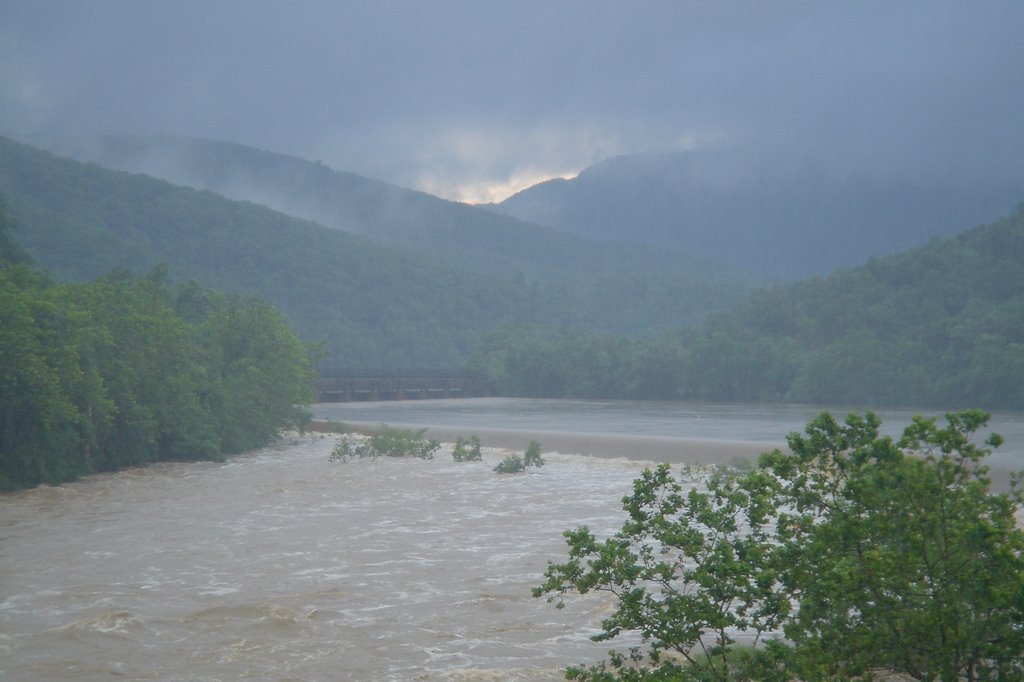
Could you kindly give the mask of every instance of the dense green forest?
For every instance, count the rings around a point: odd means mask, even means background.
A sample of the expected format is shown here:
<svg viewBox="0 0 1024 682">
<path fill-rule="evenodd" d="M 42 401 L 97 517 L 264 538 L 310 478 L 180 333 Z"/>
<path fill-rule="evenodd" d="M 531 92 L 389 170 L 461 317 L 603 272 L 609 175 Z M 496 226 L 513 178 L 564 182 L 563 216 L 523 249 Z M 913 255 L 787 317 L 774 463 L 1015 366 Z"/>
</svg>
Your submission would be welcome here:
<svg viewBox="0 0 1024 682">
<path fill-rule="evenodd" d="M 777 401 L 880 406 L 983 406 L 987 409 L 1024 410 L 1024 213 L 1024 206 L 1007 218 L 948 239 L 935 239 L 923 247 L 820 278 L 760 291 L 735 310 L 712 317 L 705 325 L 648 341 L 550 328 L 503 327 L 483 339 L 469 365 L 487 372 L 507 394 L 552 397 L 738 401 Z"/>
<path fill-rule="evenodd" d="M 95 472 L 169 459 L 211 459 L 265 445 L 284 427 L 302 422 L 305 412 L 295 406 L 312 400 L 312 350 L 300 342 L 279 313 L 258 299 L 216 293 L 193 282 L 171 287 L 165 270 L 157 268 L 144 277 L 116 270 L 90 283 L 58 284 L 28 263 L 28 257 L 11 237 L 11 216 L 5 202 L 0 198 L 0 490 L 58 482 Z"/>
<path fill-rule="evenodd" d="M 19 224 L 19 239 L 28 252 L 60 280 L 88 280 L 116 266 L 141 271 L 165 262 L 174 277 L 195 279 L 207 287 L 264 297 L 287 316 L 305 339 L 324 340 L 332 365 L 399 368 L 460 367 L 481 336 L 500 321 L 521 325 L 552 325 L 622 334 L 652 335 L 698 321 L 709 312 L 736 304 L 750 292 L 728 276 L 695 270 L 692 261 L 664 254 L 650 259 L 609 244 L 594 244 L 481 211 L 459 211 L 449 202 L 411 192 L 414 214 L 402 216 L 390 193 L 376 198 L 390 201 L 373 215 L 373 225 L 385 225 L 381 211 L 410 232 L 424 214 L 446 257 L 416 241 L 407 248 L 373 242 L 369 238 L 288 216 L 249 202 L 228 200 L 210 192 L 180 187 L 146 176 L 119 172 L 62 158 L 0 137 L 0 192 L 7 193 Z M 326 169 L 309 191 L 325 196 L 342 175 Z M 475 215 L 525 226 L 521 234 L 494 224 L 474 224 Z M 256 155 L 280 177 L 277 157 Z M 365 199 L 349 207 L 359 217 L 370 211 Z"/>
<path fill-rule="evenodd" d="M 174 277 L 238 294 L 261 296 L 286 315 L 305 339 L 323 339 L 331 365 L 398 368 L 455 367 L 464 364 L 486 372 L 506 394 L 523 396 L 726 401 L 789 401 L 877 406 L 982 406 L 988 409 L 1024 409 L 1024 210 L 993 224 L 832 275 L 757 291 L 746 302 L 692 325 L 710 309 L 726 309 L 737 292 L 712 281 L 696 287 L 681 270 L 673 275 L 657 261 L 650 276 L 623 267 L 606 245 L 580 258 L 567 272 L 587 262 L 590 274 L 561 280 L 537 270 L 505 271 L 520 255 L 499 239 L 491 276 L 484 262 L 458 268 L 459 257 L 447 261 L 278 213 L 258 205 L 58 157 L 0 137 L 0 191 L 8 191 L 19 227 L 18 242 L 60 281 L 87 281 L 119 267 L 142 273 L 164 261 Z M 256 154 L 278 177 L 280 158 Z M 482 231 L 479 254 L 493 235 Z M 452 231 L 468 239 L 467 222 Z M 339 174 L 326 170 L 323 185 Z"/>
</svg>

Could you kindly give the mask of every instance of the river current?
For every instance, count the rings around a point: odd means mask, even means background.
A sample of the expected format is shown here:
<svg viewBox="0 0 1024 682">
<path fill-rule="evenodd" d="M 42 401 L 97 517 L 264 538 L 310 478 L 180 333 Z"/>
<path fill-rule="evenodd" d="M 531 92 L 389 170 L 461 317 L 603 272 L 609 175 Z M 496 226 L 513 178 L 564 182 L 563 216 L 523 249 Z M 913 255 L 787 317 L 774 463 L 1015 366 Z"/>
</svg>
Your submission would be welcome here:
<svg viewBox="0 0 1024 682">
<path fill-rule="evenodd" d="M 400 424 L 432 419 L 440 432 L 480 433 L 485 446 L 483 463 L 455 463 L 447 446 L 432 461 L 383 459 L 342 464 L 327 462 L 336 437 L 292 434 L 274 446 L 218 463 L 166 463 L 0 496 L 0 678 L 18 680 L 557 680 L 566 665 L 602 659 L 610 645 L 588 640 L 611 604 L 599 596 L 571 599 L 562 611 L 529 593 L 540 583 L 547 560 L 565 560 L 564 530 L 585 523 L 603 537 L 622 525 L 621 499 L 638 473 L 664 449 L 677 449 L 676 461 L 686 461 L 686 442 L 649 424 L 644 431 L 624 434 L 615 421 L 629 416 L 623 407 L 554 402 L 485 400 L 315 406 L 317 417 Z M 739 434 L 706 414 L 704 430 L 691 431 L 697 452 L 719 439 L 718 457 L 778 439 L 758 424 Z M 491 469 L 515 442 L 529 433 L 559 446 L 544 445 L 546 466 L 520 475 L 497 475 Z M 500 409 L 509 419 L 487 416 L 490 432 L 477 417 Z M 612 447 L 624 447 L 631 458 L 613 457 Z M 1001 426 L 1020 427 L 1015 417 Z"/>
</svg>

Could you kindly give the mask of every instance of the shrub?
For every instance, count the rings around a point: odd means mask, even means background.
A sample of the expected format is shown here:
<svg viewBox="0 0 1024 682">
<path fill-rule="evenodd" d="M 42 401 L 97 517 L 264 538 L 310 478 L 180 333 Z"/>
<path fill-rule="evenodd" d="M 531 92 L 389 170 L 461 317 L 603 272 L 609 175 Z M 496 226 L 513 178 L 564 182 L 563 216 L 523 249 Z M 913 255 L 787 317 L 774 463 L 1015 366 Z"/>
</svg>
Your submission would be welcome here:
<svg viewBox="0 0 1024 682">
<path fill-rule="evenodd" d="M 358 445 L 353 445 L 352 439 L 346 438 L 338 443 L 330 457 L 330 461 L 346 461 L 356 458 L 377 458 L 381 456 L 396 457 L 414 457 L 422 459 L 431 459 L 440 446 L 439 442 L 421 438 L 427 429 L 416 430 L 391 428 L 384 425 L 379 432 L 371 435 L 368 440 Z"/>
<path fill-rule="evenodd" d="M 524 454 L 524 465 L 539 467 L 544 465 L 544 460 L 541 455 L 540 444 L 532 440 Z"/>
<path fill-rule="evenodd" d="M 453 459 L 458 462 L 471 461 L 482 461 L 481 444 L 480 439 L 475 435 L 471 435 L 468 440 L 460 436 L 457 438 L 453 452 Z M 467 450 L 467 444 L 470 446 Z"/>
<path fill-rule="evenodd" d="M 495 472 L 504 474 L 515 473 L 519 473 L 525 471 L 525 465 L 522 458 L 517 455 L 510 455 L 505 457 L 503 461 L 498 464 L 494 469 Z"/>
<path fill-rule="evenodd" d="M 494 469 L 495 472 L 504 474 L 511 473 L 519 473 L 525 471 L 527 467 L 531 466 L 538 467 L 543 466 L 544 460 L 541 455 L 540 444 L 532 440 L 522 458 L 518 455 L 509 455 L 500 463 Z"/>
</svg>

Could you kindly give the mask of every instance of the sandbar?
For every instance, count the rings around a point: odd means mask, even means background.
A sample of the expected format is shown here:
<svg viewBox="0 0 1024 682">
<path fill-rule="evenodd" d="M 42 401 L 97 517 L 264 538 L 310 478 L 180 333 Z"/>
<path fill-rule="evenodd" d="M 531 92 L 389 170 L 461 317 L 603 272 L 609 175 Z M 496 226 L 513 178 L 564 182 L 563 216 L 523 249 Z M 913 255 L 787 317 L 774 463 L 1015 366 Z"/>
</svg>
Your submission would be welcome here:
<svg viewBox="0 0 1024 682">
<path fill-rule="evenodd" d="M 510 430 L 480 428 L 464 429 L 419 425 L 395 424 L 400 428 L 426 429 L 425 437 L 444 442 L 453 442 L 459 437 L 478 436 L 484 446 L 515 450 L 525 450 L 531 441 L 540 442 L 543 451 L 611 458 L 624 458 L 643 461 L 696 464 L 732 464 L 741 461 L 754 461 L 763 452 L 785 447 L 785 443 L 754 441 L 679 438 L 623 434 L 596 434 L 592 433 Z M 373 433 L 381 428 L 380 424 L 345 421 L 345 427 L 357 433 Z M 324 422 L 314 422 L 313 430 L 324 428 Z"/>
</svg>

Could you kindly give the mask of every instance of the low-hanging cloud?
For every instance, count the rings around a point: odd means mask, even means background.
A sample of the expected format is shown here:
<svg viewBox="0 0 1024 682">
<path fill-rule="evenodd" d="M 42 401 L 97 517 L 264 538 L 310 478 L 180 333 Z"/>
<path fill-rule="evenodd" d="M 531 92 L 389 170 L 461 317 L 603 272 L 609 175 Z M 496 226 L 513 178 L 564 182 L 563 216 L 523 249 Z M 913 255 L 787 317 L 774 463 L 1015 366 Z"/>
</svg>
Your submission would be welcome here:
<svg viewBox="0 0 1024 682">
<path fill-rule="evenodd" d="M 535 177 L 571 174 L 599 159 L 621 153 L 664 151 L 710 144 L 729 146 L 771 164 L 825 162 L 855 172 L 908 176 L 935 174 L 976 182 L 1023 176 L 1024 111 L 1024 3 L 1014 1 L 821 3 L 805 1 L 700 3 L 676 2 L 375 3 L 129 0 L 62 1 L 4 0 L 0 5 L 0 128 L 20 134 L 170 133 L 224 139 L 306 157 L 399 184 L 480 200 Z"/>
</svg>

